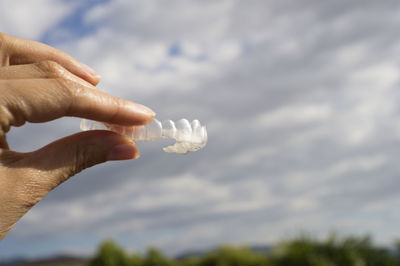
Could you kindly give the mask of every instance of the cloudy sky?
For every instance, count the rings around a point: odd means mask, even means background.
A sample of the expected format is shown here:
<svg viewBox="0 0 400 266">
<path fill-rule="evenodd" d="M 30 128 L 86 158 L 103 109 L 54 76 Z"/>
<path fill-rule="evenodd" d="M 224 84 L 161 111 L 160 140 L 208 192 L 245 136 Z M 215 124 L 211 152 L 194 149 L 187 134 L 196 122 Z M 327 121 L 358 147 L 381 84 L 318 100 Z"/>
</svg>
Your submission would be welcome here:
<svg viewBox="0 0 400 266">
<path fill-rule="evenodd" d="M 99 88 L 111 94 L 150 106 L 160 119 L 198 119 L 208 127 L 209 142 L 204 150 L 184 156 L 163 153 L 164 142 L 140 143 L 141 158 L 135 161 L 111 162 L 84 171 L 52 192 L 26 215 L 0 244 L 0 259 L 19 255 L 35 257 L 58 253 L 91 254 L 101 240 L 112 237 L 129 250 L 143 251 L 151 244 L 172 255 L 187 250 L 210 248 L 222 243 L 243 244 L 267 244 L 306 230 L 321 237 L 333 230 L 345 234 L 371 234 L 378 243 L 388 244 L 400 235 L 400 161 L 400 1 L 249 0 L 191 1 L 182 0 L 112 1 L 10 1 L 0 0 L 0 30 L 11 35 L 42 41 L 65 51 L 96 69 L 103 76 Z M 59 138 L 79 131 L 79 118 L 64 118 L 53 122 L 13 128 L 8 136 L 12 147 L 19 151 L 31 151 Z"/>
</svg>

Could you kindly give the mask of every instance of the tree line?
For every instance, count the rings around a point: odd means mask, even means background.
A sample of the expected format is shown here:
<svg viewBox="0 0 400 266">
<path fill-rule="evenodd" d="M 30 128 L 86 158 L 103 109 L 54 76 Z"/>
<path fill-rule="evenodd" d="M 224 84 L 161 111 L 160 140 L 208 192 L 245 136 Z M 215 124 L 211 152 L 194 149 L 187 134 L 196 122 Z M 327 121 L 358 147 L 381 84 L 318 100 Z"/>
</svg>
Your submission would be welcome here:
<svg viewBox="0 0 400 266">
<path fill-rule="evenodd" d="M 146 254 L 141 255 L 136 253 L 132 254 L 127 253 L 123 248 L 111 240 L 106 240 L 100 245 L 96 254 L 89 262 L 88 266 L 293 266 L 332 266 L 336 265 L 341 266 L 381 266 L 400 266 L 400 241 L 398 241 L 391 247 L 382 247 L 374 244 L 370 237 L 366 236 L 358 237 L 349 236 L 345 237 L 338 237 L 333 235 L 323 240 L 319 240 L 306 236 L 302 236 L 289 240 L 283 241 L 274 246 L 271 250 L 263 252 L 255 251 L 248 247 L 222 246 L 214 250 L 198 256 L 191 256 L 180 259 L 175 259 L 167 257 L 160 251 L 154 248 L 149 248 Z"/>
</svg>

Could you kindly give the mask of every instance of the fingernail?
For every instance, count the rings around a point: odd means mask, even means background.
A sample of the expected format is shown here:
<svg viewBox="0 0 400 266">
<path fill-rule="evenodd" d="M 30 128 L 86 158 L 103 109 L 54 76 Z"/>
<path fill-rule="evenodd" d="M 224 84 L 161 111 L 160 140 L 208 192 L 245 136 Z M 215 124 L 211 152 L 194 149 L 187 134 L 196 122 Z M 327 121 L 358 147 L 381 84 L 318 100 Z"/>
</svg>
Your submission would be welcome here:
<svg viewBox="0 0 400 266">
<path fill-rule="evenodd" d="M 109 152 L 108 151 L 107 159 L 108 161 L 113 160 L 126 160 L 139 158 L 140 155 L 135 145 L 127 143 L 123 143 L 125 144 L 119 144 L 111 148 Z"/>
<path fill-rule="evenodd" d="M 93 69 L 87 65 L 83 63 L 81 63 L 83 70 L 90 75 L 99 79 L 102 77 Z"/>
</svg>

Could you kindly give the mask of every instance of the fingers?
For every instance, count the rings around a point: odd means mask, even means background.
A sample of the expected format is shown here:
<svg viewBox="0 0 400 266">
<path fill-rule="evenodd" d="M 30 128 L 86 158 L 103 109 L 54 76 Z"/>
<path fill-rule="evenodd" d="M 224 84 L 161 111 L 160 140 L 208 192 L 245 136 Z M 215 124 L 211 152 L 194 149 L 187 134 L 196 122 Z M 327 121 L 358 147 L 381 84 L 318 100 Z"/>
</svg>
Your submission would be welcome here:
<svg viewBox="0 0 400 266">
<path fill-rule="evenodd" d="M 122 160 L 133 159 L 139 157 L 139 151 L 135 143 L 123 136 L 110 131 L 86 131 L 59 140 L 48 145 L 37 151 L 28 153 L 19 153 L 7 150 L 0 150 L 0 165 L 5 167 L 0 167 L 0 186 L 3 190 L 0 194 L 0 211 L 1 215 L 0 224 L 0 241 L 20 218 L 53 189 L 73 175 L 88 167 L 107 161 L 114 160 Z"/>
<path fill-rule="evenodd" d="M 39 79 L 37 80 L 26 80 L 0 81 L 0 85 L 5 81 L 7 88 L 1 90 L 6 93 L 3 98 L 0 98 L 0 104 L 6 107 L 12 119 L 10 126 L 20 126 L 26 121 L 37 123 L 50 121 L 65 116 L 72 116 L 86 118 L 94 120 L 123 125 L 141 125 L 149 122 L 154 118 L 154 114 L 148 107 L 122 99 L 116 98 L 103 92 L 72 81 L 55 79 Z"/>
<path fill-rule="evenodd" d="M 34 184 L 45 189 L 39 196 L 44 197 L 49 191 L 80 171 L 97 164 L 112 160 L 125 160 L 138 158 L 140 154 L 136 144 L 126 137 L 110 131 L 88 131 L 79 133 L 63 138 L 48 145 L 39 150 L 29 153 L 15 164 L 20 168 L 29 169 L 34 172 L 28 175 L 30 185 Z"/>
<path fill-rule="evenodd" d="M 18 38 L 7 35 L 3 33 L 0 33 L 0 48 L 6 52 L 0 58 L 3 67 L 8 64 L 11 65 L 26 64 L 35 63 L 46 60 L 54 61 L 61 65 L 72 73 L 92 84 L 97 85 L 100 80 L 99 74 L 89 67 L 64 52 L 44 44 L 37 42 Z"/>
<path fill-rule="evenodd" d="M 10 66 L 0 67 L 0 80 L 25 79 L 44 79 L 59 78 L 66 79 L 82 83 L 92 88 L 92 85 L 86 81 L 73 74 L 63 67 L 57 63 L 53 61 L 45 60 L 34 64 L 12 65 Z"/>
<path fill-rule="evenodd" d="M 31 64 L 17 65 L 0 67 L 0 78 L 1 80 L 10 79 L 20 79 L 41 78 L 53 78 L 57 77 L 54 72 L 54 77 L 50 71 L 41 70 L 41 67 L 39 66 L 45 62 L 41 62 L 36 64 L 34 68 Z"/>
<path fill-rule="evenodd" d="M 9 149 L 9 147 L 6 137 L 7 136 L 3 133 L 4 134 L 0 134 L 0 149 Z"/>
<path fill-rule="evenodd" d="M 7 131 L 9 126 L 21 126 L 25 121 L 34 122 L 43 122 L 53 120 L 65 116 L 74 116 L 96 120 L 115 124 L 128 125 L 139 125 L 149 123 L 153 118 L 155 113 L 145 106 L 111 96 L 97 89 L 91 85 L 78 78 L 74 79 L 67 75 L 73 75 L 56 63 L 51 63 L 49 69 L 56 68 L 52 70 L 47 70 L 47 75 L 58 75 L 60 78 L 41 79 L 43 78 L 28 79 L 22 79 L 0 80 L 0 86 L 1 90 L 0 99 L 0 117 L 4 118 L 9 118 L 9 125 L 7 126 L 4 121 L 2 126 Z M 38 66 L 30 65 L 33 68 Z"/>
</svg>

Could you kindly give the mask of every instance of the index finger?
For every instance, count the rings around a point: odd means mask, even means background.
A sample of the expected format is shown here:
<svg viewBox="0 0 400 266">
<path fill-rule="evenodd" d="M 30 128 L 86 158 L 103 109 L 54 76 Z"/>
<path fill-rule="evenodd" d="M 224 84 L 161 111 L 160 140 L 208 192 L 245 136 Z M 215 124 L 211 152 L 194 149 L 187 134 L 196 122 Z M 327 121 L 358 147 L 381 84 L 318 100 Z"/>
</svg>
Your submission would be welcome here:
<svg viewBox="0 0 400 266">
<path fill-rule="evenodd" d="M 58 63 L 72 73 L 81 78 L 94 85 L 98 84 L 100 80 L 100 75 L 91 68 L 66 53 L 62 51 L 42 43 L 10 36 L 0 32 L 0 45 L 3 50 L 4 48 L 8 60 L 2 63 L 3 65 L 12 65 L 36 63 L 41 61 L 50 60 Z"/>
<path fill-rule="evenodd" d="M 145 124 L 151 121 L 155 115 L 153 111 L 147 107 L 130 101 L 114 97 L 99 90 L 95 87 L 80 79 L 71 79 L 66 76 L 62 77 L 46 78 L 6 79 L 0 81 L 0 123 L 4 132 L 7 132 L 11 126 L 22 126 L 26 121 L 35 123 L 39 123 L 53 120 L 65 116 L 72 116 L 91 119 L 108 123 L 124 125 L 128 126 Z M 54 67 L 59 66 L 55 63 L 48 63 Z M 59 71 L 66 75 L 67 71 Z"/>
</svg>

